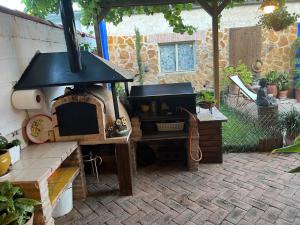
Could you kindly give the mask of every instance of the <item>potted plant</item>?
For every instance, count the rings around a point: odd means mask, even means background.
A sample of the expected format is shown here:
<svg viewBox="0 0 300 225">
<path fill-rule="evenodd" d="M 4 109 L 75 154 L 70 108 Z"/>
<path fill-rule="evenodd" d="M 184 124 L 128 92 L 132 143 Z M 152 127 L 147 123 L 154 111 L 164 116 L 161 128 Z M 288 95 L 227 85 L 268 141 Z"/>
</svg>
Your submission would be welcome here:
<svg viewBox="0 0 300 225">
<path fill-rule="evenodd" d="M 268 93 L 273 95 L 273 97 L 277 97 L 278 92 L 277 85 L 277 84 L 279 73 L 275 71 L 272 71 L 268 72 L 266 76 L 267 84 L 267 89 Z"/>
<path fill-rule="evenodd" d="M 227 67 L 223 70 L 223 74 L 224 76 L 222 82 L 222 88 L 223 90 L 229 87 L 229 92 L 232 94 L 238 94 L 239 89 L 238 88 L 235 84 L 232 83 L 228 77 L 235 75 L 238 75 L 243 82 L 244 84 L 248 85 L 252 84 L 253 80 L 253 76 L 251 72 L 247 67 L 245 64 L 240 61 L 237 65 L 238 66 L 231 66 Z"/>
<path fill-rule="evenodd" d="M 279 126 L 283 133 L 285 133 L 285 139 L 287 144 L 293 143 L 294 139 L 300 134 L 300 113 L 294 108 L 293 107 L 290 111 L 284 112 L 279 115 Z"/>
<path fill-rule="evenodd" d="M 0 201 L 1 205 L 0 210 L 0 225 L 33 225 L 33 217 L 35 206 L 40 205 L 40 202 L 32 199 L 24 198 L 23 196 L 23 192 L 21 188 L 17 186 L 13 186 L 10 182 L 6 181 L 0 185 Z"/>
<path fill-rule="evenodd" d="M 294 13 L 292 14 L 287 11 L 287 7 L 285 6 L 281 6 L 276 9 L 275 9 L 273 13 L 265 14 L 261 15 L 259 18 L 258 25 L 262 25 L 265 28 L 269 29 L 273 29 L 274 31 L 278 31 L 282 30 L 295 23 L 299 17 L 300 16 Z"/>
<path fill-rule="evenodd" d="M 279 73 L 277 81 L 277 86 L 279 91 L 278 96 L 279 99 L 286 99 L 288 95 L 289 82 L 288 78 L 289 74 L 285 72 L 281 72 L 283 73 Z"/>
<path fill-rule="evenodd" d="M 295 83 L 295 96 L 298 103 L 300 102 L 300 79 L 298 78 Z"/>
<path fill-rule="evenodd" d="M 200 107 L 200 108 L 209 109 L 212 114 L 212 109 L 215 105 L 217 101 L 216 100 L 214 97 L 214 96 L 213 92 L 209 91 L 203 91 L 199 93 L 196 99 L 197 105 L 201 106 Z"/>
<path fill-rule="evenodd" d="M 11 159 L 11 163 L 13 164 L 19 160 L 20 158 L 20 147 L 21 143 L 20 140 L 16 139 L 15 139 L 10 142 L 8 142 L 8 141 L 5 137 L 1 136 L 0 137 L 0 150 L 4 151 L 8 151 L 10 155 Z"/>
<path fill-rule="evenodd" d="M 300 136 L 297 136 L 294 141 L 291 145 L 276 149 L 273 150 L 272 153 L 300 153 Z M 293 169 L 288 172 L 289 173 L 299 173 L 300 171 L 300 167 L 297 167 Z"/>
</svg>

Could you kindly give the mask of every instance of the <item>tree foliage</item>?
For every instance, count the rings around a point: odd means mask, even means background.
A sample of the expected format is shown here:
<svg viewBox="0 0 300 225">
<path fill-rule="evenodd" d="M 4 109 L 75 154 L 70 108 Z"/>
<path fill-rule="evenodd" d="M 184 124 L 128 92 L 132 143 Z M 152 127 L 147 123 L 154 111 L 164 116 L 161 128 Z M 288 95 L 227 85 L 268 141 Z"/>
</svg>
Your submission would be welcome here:
<svg viewBox="0 0 300 225">
<path fill-rule="evenodd" d="M 141 14 L 152 15 L 155 13 L 162 13 L 166 20 L 176 33 L 186 33 L 191 34 L 197 29 L 191 25 L 185 24 L 181 16 L 181 12 L 185 10 L 192 10 L 193 4 L 189 3 L 187 4 L 161 5 L 157 6 L 143 6 L 135 7 L 113 8 L 106 17 L 106 21 L 111 22 L 116 25 L 122 22 L 124 16 L 130 16 L 134 14 Z M 29 14 L 43 18 L 50 13 L 58 13 L 59 9 L 59 0 L 21 0 L 26 6 L 26 10 Z M 96 17 L 100 14 L 101 10 L 101 6 L 109 0 L 74 0 L 72 1 L 78 3 L 81 8 L 82 17 L 81 21 L 83 25 L 93 25 Z M 242 3 L 246 0 L 230 0 L 228 7 L 232 7 L 236 4 Z M 224 0 L 207 0 L 208 5 L 214 2 L 221 4 Z"/>
</svg>

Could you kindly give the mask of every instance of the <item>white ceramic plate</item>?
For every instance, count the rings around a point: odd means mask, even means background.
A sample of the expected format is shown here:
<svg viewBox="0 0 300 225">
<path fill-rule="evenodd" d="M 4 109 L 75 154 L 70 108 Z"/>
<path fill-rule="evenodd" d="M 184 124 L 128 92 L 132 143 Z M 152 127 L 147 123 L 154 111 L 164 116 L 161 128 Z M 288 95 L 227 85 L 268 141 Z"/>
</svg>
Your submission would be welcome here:
<svg viewBox="0 0 300 225">
<path fill-rule="evenodd" d="M 40 144 L 47 142 L 49 139 L 49 132 L 52 128 L 52 123 L 51 118 L 46 115 L 44 115 L 40 114 L 33 117 L 29 120 L 26 126 L 26 132 L 29 139 L 29 140 L 33 142 L 33 143 Z"/>
</svg>

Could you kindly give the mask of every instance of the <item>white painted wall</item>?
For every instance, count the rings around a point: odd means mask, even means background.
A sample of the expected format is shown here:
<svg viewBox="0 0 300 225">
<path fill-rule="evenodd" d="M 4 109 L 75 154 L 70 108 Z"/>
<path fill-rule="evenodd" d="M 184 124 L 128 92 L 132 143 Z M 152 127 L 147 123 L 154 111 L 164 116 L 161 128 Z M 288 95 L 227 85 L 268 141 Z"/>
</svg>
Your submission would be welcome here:
<svg viewBox="0 0 300 225">
<path fill-rule="evenodd" d="M 22 126 L 22 124 L 27 115 L 25 111 L 14 109 L 11 104 L 11 98 L 12 88 L 14 84 L 21 76 L 23 72 L 34 55 L 36 51 L 45 52 L 53 52 L 66 51 L 65 42 L 62 29 L 56 28 L 24 19 L 0 12 L 0 132 L 3 135 L 7 135 L 14 131 L 19 130 Z M 62 93 L 63 88 L 48 88 L 44 90 L 49 105 L 49 100 Z M 49 113 L 48 108 L 44 108 L 43 112 Z M 38 113 L 31 111 L 29 114 Z"/>
<path fill-rule="evenodd" d="M 129 17 L 125 17 L 119 25 L 115 26 L 109 22 L 107 25 L 108 35 L 130 35 L 128 36 L 134 35 L 134 28 L 137 27 L 143 35 L 155 34 L 164 33 L 172 33 L 172 28 L 168 24 L 164 18 L 162 14 L 154 14 L 153 16 L 137 15 Z M 221 25 L 221 29 L 224 28 L 243 27 L 256 25 L 258 21 L 258 17 L 262 12 L 258 9 L 259 5 L 255 4 L 251 5 L 238 6 L 231 9 L 225 9 L 222 14 Z M 210 29 L 211 27 L 211 17 L 202 9 L 194 9 L 194 10 L 182 12 L 183 19 L 186 24 L 192 25 L 197 28 L 198 31 Z M 294 12 L 300 14 L 300 0 L 299 2 L 289 3 L 287 4 L 289 12 Z"/>
</svg>

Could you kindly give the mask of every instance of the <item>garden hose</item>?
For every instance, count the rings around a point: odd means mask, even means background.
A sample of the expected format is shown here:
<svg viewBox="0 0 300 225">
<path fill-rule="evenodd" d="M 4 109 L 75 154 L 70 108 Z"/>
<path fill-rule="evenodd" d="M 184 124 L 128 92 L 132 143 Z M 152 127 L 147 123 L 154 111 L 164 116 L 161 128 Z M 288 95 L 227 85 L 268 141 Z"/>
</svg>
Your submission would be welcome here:
<svg viewBox="0 0 300 225">
<path fill-rule="evenodd" d="M 197 159 L 194 158 L 192 154 L 192 134 L 189 130 L 189 149 L 190 157 L 193 161 L 198 162 L 200 162 L 201 161 L 203 157 L 201 148 L 200 148 L 199 144 L 197 145 L 199 156 L 199 158 Z M 186 112 L 194 119 L 197 124 L 198 125 L 196 116 L 188 110 L 182 107 L 180 107 L 178 108 Z"/>
</svg>

